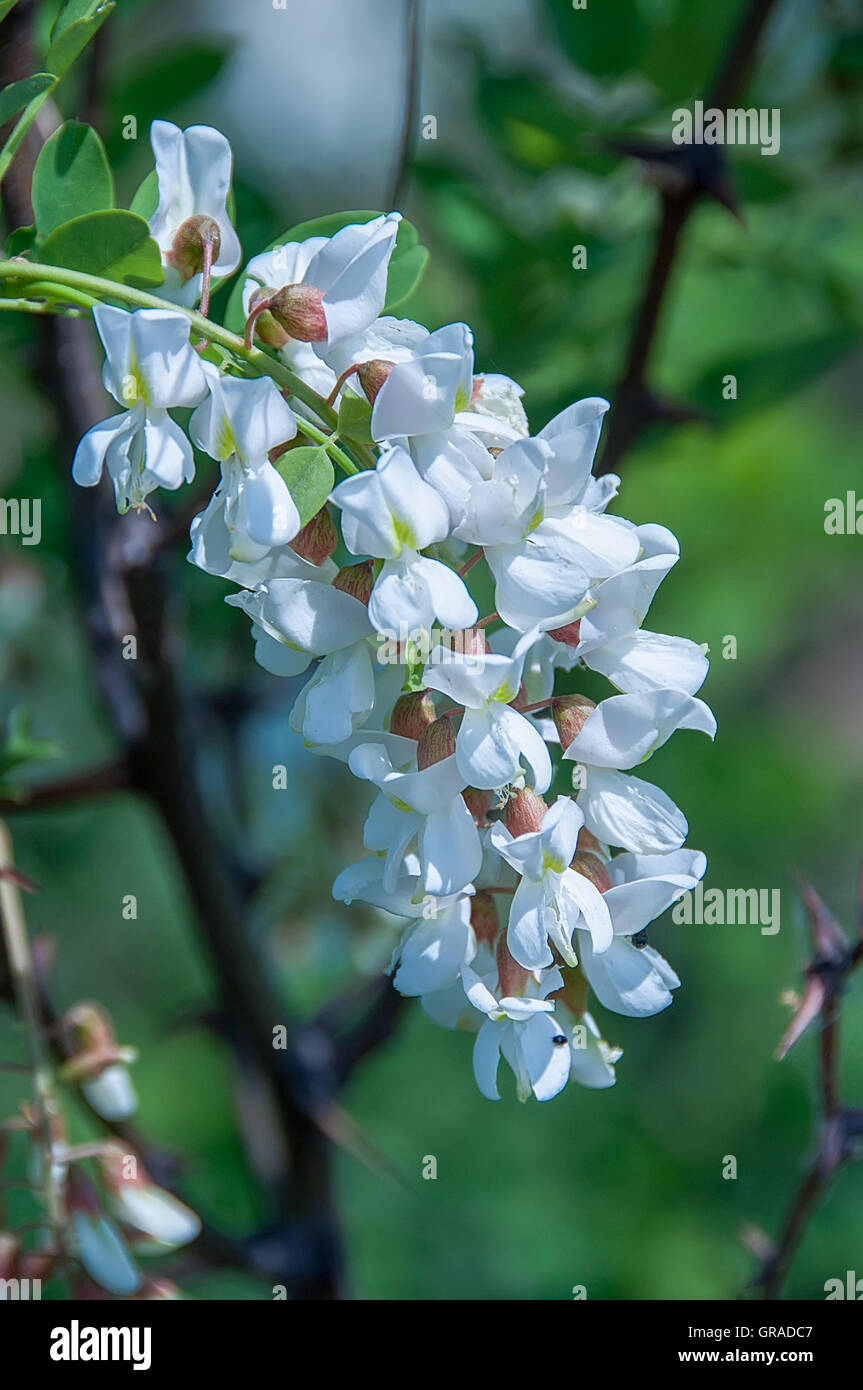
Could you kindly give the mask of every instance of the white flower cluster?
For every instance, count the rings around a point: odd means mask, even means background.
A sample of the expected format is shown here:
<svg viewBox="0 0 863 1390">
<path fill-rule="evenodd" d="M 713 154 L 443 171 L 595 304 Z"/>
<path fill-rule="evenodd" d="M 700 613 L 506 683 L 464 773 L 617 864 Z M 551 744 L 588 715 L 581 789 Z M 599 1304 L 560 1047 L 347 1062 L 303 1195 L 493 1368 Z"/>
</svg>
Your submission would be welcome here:
<svg viewBox="0 0 863 1390">
<path fill-rule="evenodd" d="M 377 463 L 338 482 L 321 512 L 305 526 L 274 458 L 305 428 L 271 379 L 233 376 L 200 358 L 189 344 L 187 319 L 169 310 L 94 310 L 106 353 L 105 384 L 126 411 L 90 431 L 77 451 L 75 478 L 86 485 L 108 466 L 121 508 L 142 505 L 155 486 L 176 487 L 193 473 L 192 450 L 168 408 L 191 405 L 190 438 L 221 465 L 221 483 L 191 528 L 192 563 L 239 586 L 226 600 L 251 618 L 256 660 L 276 676 L 309 674 L 289 717 L 308 748 L 342 761 L 377 790 L 362 833 L 368 856 L 339 874 L 332 891 L 341 901 L 363 900 L 409 921 L 393 960 L 394 986 L 445 1027 L 475 1027 L 474 1070 L 481 1093 L 496 1100 L 500 1054 L 515 1072 L 519 1097 L 549 1099 L 571 1078 L 591 1088 L 613 1085 L 619 1050 L 606 1044 L 590 1010 L 589 990 L 606 1009 L 630 1016 L 648 1016 L 667 1006 L 678 976 L 645 938 L 644 927 L 703 876 L 705 856 L 683 848 L 688 823 L 668 795 L 631 772 L 679 728 L 715 733 L 711 710 L 695 696 L 708 671 L 702 646 L 641 628 L 654 593 L 680 552 L 670 531 L 605 514 L 620 480 L 591 474 L 607 401 L 579 400 L 531 436 L 517 384 L 504 376 L 475 374 L 472 333 L 461 322 L 430 332 L 417 323 L 381 315 L 399 218 L 395 213 L 256 256 L 245 269 L 244 309 L 264 342 L 315 391 L 366 410 Z M 155 220 L 169 265 L 174 227 L 168 214 L 225 221 L 225 150 L 192 130 L 168 140 L 161 131 L 160 204 Z M 556 678 L 584 667 L 607 678 L 617 692 L 597 704 L 580 694 L 555 694 Z M 465 577 L 481 562 L 494 592 L 494 612 L 481 618 Z M 210 151 L 203 162 L 176 150 L 183 143 Z M 338 542 L 350 555 L 340 568 L 331 558 Z"/>
</svg>

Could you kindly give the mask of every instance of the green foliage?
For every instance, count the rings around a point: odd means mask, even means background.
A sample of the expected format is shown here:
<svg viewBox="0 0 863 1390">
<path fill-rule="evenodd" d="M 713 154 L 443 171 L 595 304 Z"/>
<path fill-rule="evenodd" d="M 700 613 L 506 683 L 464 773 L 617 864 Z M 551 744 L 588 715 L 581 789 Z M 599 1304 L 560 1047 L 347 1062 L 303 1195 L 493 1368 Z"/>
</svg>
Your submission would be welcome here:
<svg viewBox="0 0 863 1390">
<path fill-rule="evenodd" d="M 364 445 L 371 445 L 372 439 L 370 431 L 371 407 L 365 399 L 350 390 L 344 390 L 341 395 L 339 406 L 337 427 L 339 435 L 348 440 Z"/>
<path fill-rule="evenodd" d="M 40 151 L 33 174 L 32 197 L 38 239 L 43 240 L 67 221 L 94 212 L 112 208 L 114 200 L 113 178 L 101 139 L 89 125 L 75 121 L 68 121 L 52 134 Z"/>
<path fill-rule="evenodd" d="M 29 765 L 60 757 L 60 749 L 55 743 L 34 738 L 31 732 L 31 715 L 24 709 L 18 706 L 9 714 L 0 748 L 0 795 L 11 798 L 17 796 L 20 790 L 13 775 Z"/>
<path fill-rule="evenodd" d="M 67 0 L 59 14 L 51 32 L 50 43 L 45 58 L 45 67 L 59 77 L 65 73 L 115 8 L 115 0 Z"/>
<path fill-rule="evenodd" d="M 0 93 L 0 126 L 28 105 L 31 100 L 52 86 L 56 80 L 52 73 L 38 73 L 7 85 Z"/>
<path fill-rule="evenodd" d="M 164 278 L 159 248 L 150 235 L 147 222 L 129 211 L 114 209 L 86 214 L 68 221 L 54 231 L 41 243 L 37 259 L 43 262 L 100 276 L 138 287 L 149 287 L 159 285 Z"/>
<path fill-rule="evenodd" d="M 275 466 L 288 487 L 300 516 L 301 526 L 305 526 L 324 505 L 334 485 L 335 479 L 333 467 L 325 448 L 300 446 L 289 450 L 276 461 Z"/>
</svg>

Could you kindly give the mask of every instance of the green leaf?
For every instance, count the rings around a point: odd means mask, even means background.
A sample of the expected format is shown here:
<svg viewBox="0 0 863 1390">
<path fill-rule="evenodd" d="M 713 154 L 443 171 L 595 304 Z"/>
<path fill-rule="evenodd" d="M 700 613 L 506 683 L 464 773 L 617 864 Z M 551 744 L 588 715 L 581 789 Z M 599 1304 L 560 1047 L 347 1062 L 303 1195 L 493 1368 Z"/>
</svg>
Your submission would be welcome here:
<svg viewBox="0 0 863 1390">
<path fill-rule="evenodd" d="M 0 0 L 0 21 L 2 21 L 19 0 Z"/>
<path fill-rule="evenodd" d="M 33 738 L 30 731 L 30 715 L 20 707 L 12 710 L 9 716 L 3 740 L 0 744 L 0 794 L 10 796 L 18 794 L 16 788 L 7 782 L 8 775 L 28 763 L 45 761 L 61 755 L 57 744 Z"/>
<path fill-rule="evenodd" d="M 38 73 L 5 86 L 0 94 L 0 125 L 4 124 L 26 106 L 33 98 L 53 85 L 56 79 L 52 73 Z"/>
<path fill-rule="evenodd" d="M 64 74 L 115 7 L 115 0 L 69 0 L 58 16 L 51 32 L 51 40 L 45 60 L 45 67 L 59 76 Z"/>
<path fill-rule="evenodd" d="M 420 245 L 416 226 L 403 218 L 399 225 L 395 247 L 390 261 L 386 297 L 383 312 L 389 313 L 408 298 L 416 288 L 425 270 L 429 256 L 427 249 Z M 381 215 L 375 211 L 357 210 L 326 215 L 297 224 L 275 239 L 262 250 L 269 251 L 291 242 L 301 242 L 313 237 L 330 237 L 347 225 L 358 223 L 363 224 Z M 225 325 L 230 331 L 241 332 L 243 328 L 242 293 L 245 277 L 240 276 L 232 292 L 225 315 Z"/>
<path fill-rule="evenodd" d="M 30 250 L 35 242 L 35 226 L 21 226 L 11 232 L 7 239 L 5 247 L 5 254 L 7 258 L 21 255 Z"/>
<path fill-rule="evenodd" d="M 72 219 L 53 231 L 40 246 L 38 260 L 140 287 L 148 287 L 160 284 L 164 278 L 159 248 L 149 233 L 149 227 L 143 219 L 128 211 L 116 209 L 94 212 Z"/>
<path fill-rule="evenodd" d="M 782 347 L 738 357 L 732 370 L 737 382 L 737 397 L 732 405 L 727 405 L 722 396 L 723 380 L 729 369 L 726 363 L 703 375 L 695 385 L 686 392 L 686 398 L 703 407 L 719 420 L 726 418 L 723 412 L 728 411 L 737 421 L 744 413 L 768 408 L 802 390 L 859 346 L 859 332 L 850 328 L 838 328 Z"/>
<path fill-rule="evenodd" d="M 300 515 L 301 526 L 305 526 L 323 507 L 334 485 L 335 477 L 333 467 L 325 448 L 321 446 L 291 448 L 278 459 L 274 465 L 287 485 Z"/>
<path fill-rule="evenodd" d="M 340 398 L 337 429 L 340 436 L 363 445 L 371 445 L 373 441 L 370 431 L 371 407 L 367 401 L 352 391 L 344 391 Z"/>
<path fill-rule="evenodd" d="M 114 200 L 113 179 L 101 139 L 89 125 L 69 120 L 50 136 L 39 154 L 33 174 L 32 197 L 38 237 L 42 239 L 66 222 L 85 214 L 112 208 Z"/>
</svg>

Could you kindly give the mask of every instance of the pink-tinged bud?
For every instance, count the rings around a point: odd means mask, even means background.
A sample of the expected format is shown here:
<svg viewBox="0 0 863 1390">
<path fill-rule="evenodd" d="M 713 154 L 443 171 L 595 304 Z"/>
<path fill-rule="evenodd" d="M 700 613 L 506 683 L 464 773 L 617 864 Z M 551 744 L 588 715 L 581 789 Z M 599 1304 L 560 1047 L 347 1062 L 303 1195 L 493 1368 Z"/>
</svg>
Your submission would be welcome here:
<svg viewBox="0 0 863 1390">
<path fill-rule="evenodd" d="M 587 982 L 580 968 L 569 968 L 563 967 L 563 973 L 564 983 L 562 988 L 549 995 L 548 999 L 564 1004 L 575 1018 L 581 1018 L 587 1009 L 588 999 Z"/>
<path fill-rule="evenodd" d="M 454 754 L 456 750 L 456 735 L 450 718 L 445 717 L 436 720 L 424 729 L 418 742 L 417 755 L 417 769 L 422 770 Z"/>
<path fill-rule="evenodd" d="M 488 812 L 494 800 L 494 792 L 468 787 L 462 793 L 462 797 L 470 812 L 477 824 L 486 824 Z"/>
<path fill-rule="evenodd" d="M 498 971 L 499 993 L 501 998 L 512 997 L 518 997 L 523 994 L 528 978 L 528 972 L 514 960 L 508 948 L 505 934 L 502 934 L 498 943 L 496 957 Z"/>
<path fill-rule="evenodd" d="M 580 732 L 590 714 L 596 707 L 595 702 L 583 696 L 577 694 L 555 699 L 552 705 L 552 713 L 560 739 L 561 748 L 565 752 L 573 740 Z"/>
<path fill-rule="evenodd" d="M 469 657 L 482 656 L 490 651 L 488 640 L 484 629 L 477 627 L 471 627 L 456 631 L 452 635 L 451 649 L 454 653 Z"/>
<path fill-rule="evenodd" d="M 390 721 L 390 732 L 409 739 L 419 740 L 425 729 L 436 721 L 437 715 L 432 697 L 428 691 L 402 694 L 395 703 Z"/>
<path fill-rule="evenodd" d="M 60 1067 L 60 1075 L 64 1081 L 79 1085 L 86 1100 L 104 1119 L 114 1121 L 125 1118 L 136 1110 L 137 1098 L 125 1064 L 136 1061 L 137 1054 L 134 1049 L 119 1046 L 116 1041 L 112 1022 L 107 1012 L 97 1004 L 81 1003 L 65 1013 L 63 1024 L 73 1043 L 73 1052 Z"/>
<path fill-rule="evenodd" d="M 606 866 L 597 855 L 581 850 L 577 850 L 571 862 L 571 868 L 591 881 L 601 894 L 607 891 L 612 887 L 612 882 Z"/>
<path fill-rule="evenodd" d="M 374 578 L 372 562 L 368 560 L 353 565 L 342 567 L 333 581 L 333 587 L 352 596 L 367 606 L 369 602 L 374 584 Z"/>
<path fill-rule="evenodd" d="M 338 533 L 327 508 L 325 505 L 300 531 L 290 543 L 290 547 L 300 556 L 314 565 L 321 565 L 334 551 L 338 541 Z"/>
<path fill-rule="evenodd" d="M 12 1234 L 8 1232 L 0 1232 L 0 1278 L 4 1279 L 14 1277 L 19 1249 L 18 1239 Z"/>
<path fill-rule="evenodd" d="M 487 891 L 481 890 L 475 894 L 471 900 L 470 909 L 470 921 L 477 943 L 484 942 L 492 946 L 498 934 L 499 924 L 497 906 L 493 895 Z"/>
<path fill-rule="evenodd" d="M 270 297 L 269 310 L 278 323 L 292 339 L 305 342 L 318 342 L 327 339 L 328 329 L 323 304 L 323 293 L 315 285 L 295 284 L 283 287 Z"/>
<path fill-rule="evenodd" d="M 100 1156 L 99 1163 L 102 1179 L 110 1198 L 112 1212 L 115 1218 L 163 1246 L 174 1247 L 188 1243 L 199 1235 L 201 1224 L 196 1214 L 177 1198 L 155 1184 L 135 1154 L 124 1153 L 119 1144 L 107 1144 Z"/>
<path fill-rule="evenodd" d="M 370 404 L 374 404 L 377 395 L 395 365 L 392 361 L 384 359 L 372 359 L 358 365 L 357 374 L 361 386 L 366 397 Z"/>
<path fill-rule="evenodd" d="M 183 1297 L 178 1286 L 171 1281 L 162 1277 L 156 1278 L 146 1276 L 140 1289 L 133 1297 L 133 1301 L 148 1301 L 177 1300 Z"/>
<path fill-rule="evenodd" d="M 203 271 L 204 264 L 204 251 L 206 246 L 210 249 L 210 265 L 218 260 L 221 243 L 221 234 L 217 223 L 211 218 L 205 215 L 196 215 L 186 220 L 179 228 L 174 236 L 171 249 L 166 258 L 169 263 L 177 272 L 184 283 Z"/>
<path fill-rule="evenodd" d="M 541 830 L 543 818 L 548 808 L 544 798 L 529 788 L 525 787 L 514 791 L 510 796 L 506 804 L 505 821 L 507 828 L 514 837 Z"/>
<path fill-rule="evenodd" d="M 597 837 L 585 827 L 583 826 L 579 832 L 576 846 L 577 850 L 595 854 L 597 857 L 602 858 L 602 849 L 601 844 Z"/>
<path fill-rule="evenodd" d="M 558 628 L 549 630 L 548 635 L 557 641 L 569 646 L 577 647 L 580 640 L 580 625 L 581 619 Z"/>
<path fill-rule="evenodd" d="M 269 346 L 276 348 L 283 346 L 289 339 L 289 335 L 267 309 L 259 313 L 255 320 L 255 333 L 260 340 Z M 248 307 L 248 312 L 251 316 L 261 303 L 269 303 L 276 291 L 271 288 L 261 288 L 254 291 L 250 297 Z"/>
</svg>

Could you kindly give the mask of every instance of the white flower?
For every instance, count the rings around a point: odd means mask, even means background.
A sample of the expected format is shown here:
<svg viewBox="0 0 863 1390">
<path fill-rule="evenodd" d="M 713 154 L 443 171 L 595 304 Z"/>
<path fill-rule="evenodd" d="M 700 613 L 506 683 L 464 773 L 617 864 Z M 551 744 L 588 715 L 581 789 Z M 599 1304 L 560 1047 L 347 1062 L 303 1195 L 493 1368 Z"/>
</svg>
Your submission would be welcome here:
<svg viewBox="0 0 863 1390">
<path fill-rule="evenodd" d="M 615 1065 L 622 1055 L 622 1049 L 610 1045 L 604 1040 L 596 1022 L 590 1012 L 585 1012 L 576 1023 L 570 1042 L 570 1076 L 573 1081 L 590 1089 L 607 1089 L 616 1083 Z"/>
<path fill-rule="evenodd" d="M 691 890 L 704 875 L 707 861 L 702 852 L 682 849 L 672 853 L 648 855 L 624 853 L 613 856 L 605 866 L 612 884 L 603 894 L 603 900 L 610 914 L 615 934 L 630 936 L 640 932 L 648 923 L 661 914 L 687 891 Z"/>
<path fill-rule="evenodd" d="M 394 986 L 403 995 L 417 997 L 446 990 L 458 982 L 462 965 L 471 963 L 476 953 L 476 944 L 470 922 L 470 899 L 462 896 L 452 905 L 416 922 L 406 930 L 398 949 L 398 964 L 394 977 Z"/>
<path fill-rule="evenodd" d="M 694 729 L 714 737 L 717 724 L 707 704 L 678 690 L 660 690 L 609 697 L 592 710 L 580 731 L 564 751 L 564 758 L 582 765 L 588 772 L 573 779 L 579 786 L 578 803 L 584 813 L 586 827 L 602 841 L 641 854 L 663 854 L 679 848 L 685 839 L 688 824 L 680 811 L 661 789 L 623 772 L 644 761 L 678 728 Z"/>
<path fill-rule="evenodd" d="M 386 450 L 376 468 L 346 479 L 335 488 L 330 499 L 342 510 L 342 531 L 346 546 L 355 554 L 369 554 L 385 561 L 375 582 L 369 606 L 369 620 L 379 632 L 428 631 L 437 619 L 446 628 L 459 631 L 475 622 L 478 611 L 461 578 L 447 566 L 417 553 L 423 548 L 446 537 L 450 526 L 447 508 L 437 493 L 420 478 L 410 457 L 402 447 Z"/>
<path fill-rule="evenodd" d="M 303 244 L 292 243 L 256 258 L 249 264 L 244 296 L 247 307 L 250 294 L 249 280 L 258 281 L 260 287 L 281 291 L 285 301 L 286 319 L 291 319 L 290 289 L 301 286 L 314 292 L 312 299 L 317 308 L 311 319 L 307 319 L 308 303 L 301 298 L 296 325 L 305 324 L 303 334 L 296 331 L 290 335 L 313 343 L 314 351 L 324 359 L 345 340 L 362 333 L 379 317 L 386 295 L 388 267 L 397 236 L 400 214 L 394 212 L 362 224 L 348 224 L 329 238 L 312 238 Z"/>
<path fill-rule="evenodd" d="M 501 788 L 529 770 L 536 791 L 541 793 L 550 785 L 552 773 L 551 761 L 543 739 L 529 720 L 509 704 L 518 694 L 525 657 L 537 635 L 535 631 L 525 635 L 518 643 L 511 657 L 496 654 L 476 655 L 467 660 L 455 652 L 445 651 L 426 666 L 422 677 L 426 685 L 443 693 L 465 708 L 457 735 L 456 746 L 457 763 L 467 785 L 487 789 Z"/>
<path fill-rule="evenodd" d="M 492 546 L 517 543 L 525 538 L 544 517 L 546 462 L 549 452 L 548 447 L 540 440 L 522 440 L 509 445 L 492 461 L 487 477 L 472 483 L 465 499 L 463 515 L 452 532 L 456 538 L 481 546 Z"/>
<path fill-rule="evenodd" d="M 161 249 L 166 278 L 160 293 L 185 307 L 192 307 L 201 297 L 202 277 L 199 273 L 184 283 L 169 259 L 177 231 L 192 216 L 210 217 L 219 227 L 220 249 L 213 266 L 213 276 L 222 277 L 231 274 L 240 263 L 241 251 L 239 241 L 227 213 L 226 204 L 231 182 L 232 156 L 229 142 L 216 130 L 207 126 L 193 126 L 184 131 L 169 122 L 157 120 L 152 123 L 150 135 L 155 157 L 159 191 L 159 204 L 149 223 L 151 234 Z"/>
<path fill-rule="evenodd" d="M 360 745 L 350 754 L 349 765 L 354 775 L 373 782 L 381 793 L 370 810 L 364 830 L 364 843 L 367 849 L 386 853 L 383 883 L 385 889 L 394 887 L 406 853 L 416 839 L 425 892 L 434 895 L 449 895 L 466 888 L 482 866 L 482 848 L 477 827 L 461 795 L 467 783 L 458 769 L 455 756 L 447 757 L 421 770 L 396 771 L 384 747 L 370 743 Z"/>
<path fill-rule="evenodd" d="M 189 323 L 186 316 L 168 310 L 142 309 L 131 312 L 105 305 L 97 305 L 92 313 L 107 356 L 102 372 L 105 387 L 119 404 L 129 407 L 122 413 L 94 425 L 80 441 L 73 461 L 73 478 L 80 486 L 96 486 L 105 465 L 112 480 L 119 512 L 144 506 L 147 496 L 159 486 L 173 490 L 194 477 L 194 460 L 191 447 L 181 428 L 169 417 L 168 408 L 196 406 L 206 394 L 207 385 L 201 362 L 189 343 Z"/>
<path fill-rule="evenodd" d="M 428 335 L 419 347 L 406 359 L 396 362 L 376 393 L 372 409 L 371 434 L 376 441 L 427 434 L 444 430 L 453 424 L 457 412 L 466 410 L 470 403 L 473 379 L 473 335 L 465 323 L 450 324 Z"/>
<path fill-rule="evenodd" d="M 366 608 L 358 599 L 327 584 L 292 578 L 276 578 L 250 591 L 227 595 L 224 602 L 241 609 L 251 618 L 256 645 L 255 658 L 271 674 L 290 676 L 301 674 L 315 657 L 327 655 L 358 643 L 371 634 Z"/>
<path fill-rule="evenodd" d="M 525 390 L 508 376 L 496 373 L 479 373 L 474 376 L 470 405 L 471 410 L 499 422 L 526 438 L 529 433 L 528 421 L 521 401 Z"/>
<path fill-rule="evenodd" d="M 221 463 L 221 482 L 202 516 L 196 519 L 200 546 L 218 551 L 222 548 L 212 533 L 227 529 L 229 559 L 251 564 L 264 558 L 275 547 L 283 546 L 300 531 L 300 518 L 286 483 L 267 457 L 269 449 L 294 437 L 296 430 L 295 416 L 270 378 L 245 379 L 225 376 L 207 363 L 207 379 L 211 393 L 190 419 L 190 433 L 196 445 Z"/>
<path fill-rule="evenodd" d="M 497 851 L 522 877 L 511 904 L 507 934 L 507 946 L 514 959 L 527 970 L 541 969 L 552 964 L 551 942 L 570 966 L 577 965 L 578 957 L 573 947 L 573 932 L 577 930 L 591 937 L 594 951 L 608 950 L 613 938 L 611 918 L 603 896 L 591 881 L 570 867 L 583 821 L 582 813 L 570 798 L 561 797 L 544 813 L 541 830 L 514 837 L 502 823 L 492 829 L 491 842 Z"/>
<path fill-rule="evenodd" d="M 468 964 L 461 968 L 465 991 L 474 1008 L 487 1016 L 477 1036 L 473 1056 L 474 1074 L 480 1091 L 487 1099 L 498 1100 L 497 1075 L 501 1053 L 515 1074 L 519 1100 L 525 1100 L 532 1092 L 539 1101 L 551 1099 L 562 1090 L 569 1078 L 571 1062 L 568 1040 L 553 1015 L 554 1004 L 544 997 L 512 996 L 497 997 Z M 541 986 L 529 980 L 527 988 L 533 993 L 541 996 L 560 987 L 560 973 L 555 970 L 548 972 Z"/>
<path fill-rule="evenodd" d="M 636 562 L 639 546 L 635 528 L 624 520 L 599 514 L 578 503 L 564 517 L 546 517 L 522 540 L 514 544 L 500 544 L 486 550 L 486 558 L 496 580 L 495 607 L 506 624 L 522 632 L 536 626 L 544 630 L 560 627 L 576 620 L 593 605 L 588 592 L 595 583 Z"/>
<path fill-rule="evenodd" d="M 596 955 L 587 939 L 583 944 L 580 963 L 591 987 L 604 1007 L 626 1016 L 645 1017 L 661 1011 L 672 1002 L 671 990 L 680 985 L 680 980 L 666 960 L 651 946 L 636 947 L 626 936 L 616 936 L 607 951 Z"/>
</svg>

